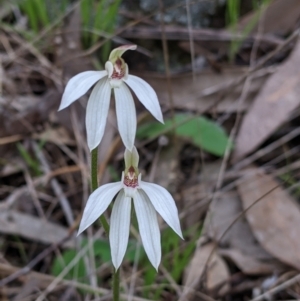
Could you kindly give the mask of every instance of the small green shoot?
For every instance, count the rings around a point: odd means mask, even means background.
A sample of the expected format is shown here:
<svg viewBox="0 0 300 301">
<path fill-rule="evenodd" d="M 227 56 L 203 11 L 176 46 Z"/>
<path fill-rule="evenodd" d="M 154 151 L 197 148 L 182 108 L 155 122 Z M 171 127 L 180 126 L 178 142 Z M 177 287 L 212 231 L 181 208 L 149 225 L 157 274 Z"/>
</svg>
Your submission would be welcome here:
<svg viewBox="0 0 300 301">
<path fill-rule="evenodd" d="M 20 258 L 22 261 L 22 262 L 26 264 L 29 261 L 28 256 L 26 252 L 26 250 L 22 241 L 18 235 L 13 235 L 12 238 L 13 241 L 14 239 L 14 244 L 15 244 L 17 249 L 19 253 Z"/>
<path fill-rule="evenodd" d="M 235 56 L 239 50 L 243 42 L 253 29 L 258 22 L 260 17 L 263 12 L 267 7 L 271 0 L 264 0 L 260 1 L 256 0 L 252 0 L 252 5 L 256 12 L 244 28 L 241 34 L 241 38 L 232 40 L 229 52 L 229 58 L 230 62 L 233 62 Z M 240 7 L 241 3 L 240 0 L 228 0 L 226 8 L 226 22 L 230 29 L 235 33 L 237 32 L 237 25 L 239 20 L 240 14 Z"/>
<path fill-rule="evenodd" d="M 162 254 L 166 254 L 162 259 L 163 266 L 167 269 L 174 281 L 178 283 L 183 274 L 183 273 L 189 262 L 196 246 L 196 242 L 200 235 L 202 229 L 197 226 L 197 228 L 193 228 L 188 231 L 184 233 L 184 237 L 188 237 L 189 233 L 193 233 L 193 239 L 191 240 L 182 248 L 182 240 L 178 235 L 174 233 L 172 229 L 168 228 L 163 231 L 161 240 L 162 246 Z M 155 282 L 157 276 L 157 272 L 151 265 L 148 261 L 143 264 L 146 265 L 144 277 L 144 285 L 151 287 Z M 144 289 L 144 297 L 149 298 L 153 300 L 161 300 L 163 291 L 166 285 L 170 285 L 166 279 L 160 287 L 155 290 L 151 289 Z"/>
<path fill-rule="evenodd" d="M 117 14 L 121 1 L 121 0 L 112 1 L 104 0 L 93 1 L 91 0 L 81 0 L 81 16 L 83 28 L 87 30 L 83 33 L 83 40 L 85 47 L 88 47 L 95 44 L 99 39 L 101 32 L 107 34 L 113 34 L 115 27 Z M 102 60 L 106 62 L 111 46 L 110 40 L 103 45 L 101 50 Z"/>
<path fill-rule="evenodd" d="M 285 186 L 286 185 L 289 187 L 291 187 L 297 184 L 298 182 L 298 181 L 294 176 L 291 171 L 289 171 L 279 176 L 280 179 L 285 182 Z M 300 196 L 300 187 L 296 186 L 296 188 L 297 189 L 293 190 L 293 195 L 295 198 L 299 198 Z"/>
<path fill-rule="evenodd" d="M 100 240 L 95 240 L 93 244 L 93 252 L 95 256 L 95 261 L 98 268 L 102 263 L 111 261 L 110 247 L 108 241 Z M 54 260 L 51 271 L 54 276 L 58 276 L 69 263 L 75 258 L 77 254 L 77 250 L 73 249 L 68 249 L 70 250 L 66 250 L 62 253 L 62 257 L 56 257 Z M 88 283 L 87 273 L 83 258 L 81 258 L 77 263 L 69 272 L 65 277 L 65 279 L 75 279 L 79 280 L 84 283 Z M 132 262 L 134 261 L 136 249 L 136 243 L 133 241 L 129 241 L 128 248 L 125 256 L 125 260 Z M 86 246 L 89 242 L 84 238 L 81 245 L 82 248 Z M 101 279 L 98 280 L 101 281 Z"/>
<path fill-rule="evenodd" d="M 40 165 L 38 161 L 36 159 L 32 158 L 30 154 L 21 143 L 17 143 L 17 147 L 19 152 L 23 159 L 26 163 L 27 165 L 31 170 L 35 176 L 37 176 L 41 175 Z"/>
<path fill-rule="evenodd" d="M 118 10 L 122 0 L 117 0 L 113 1 L 109 0 L 81 0 L 80 5 L 83 43 L 86 48 L 90 47 L 96 43 L 101 35 L 106 38 L 114 32 L 117 19 Z M 32 34 L 36 34 L 41 30 L 50 25 L 56 19 L 58 15 L 64 14 L 68 7 L 72 4 L 73 0 L 63 0 L 56 2 L 51 2 L 51 0 L 21 0 L 19 1 L 15 0 L 20 9 L 28 19 L 29 28 L 29 32 L 23 32 L 23 35 L 28 38 L 32 37 Z M 111 41 L 109 40 L 101 47 L 101 55 L 104 62 L 107 58 L 111 49 Z"/>
<path fill-rule="evenodd" d="M 20 7 L 24 12 L 27 15 L 31 30 L 32 30 L 36 33 L 38 33 L 40 29 L 46 26 L 50 23 L 48 16 L 47 8 L 46 5 L 46 1 L 36 0 L 25 0 L 20 3 Z"/>
</svg>

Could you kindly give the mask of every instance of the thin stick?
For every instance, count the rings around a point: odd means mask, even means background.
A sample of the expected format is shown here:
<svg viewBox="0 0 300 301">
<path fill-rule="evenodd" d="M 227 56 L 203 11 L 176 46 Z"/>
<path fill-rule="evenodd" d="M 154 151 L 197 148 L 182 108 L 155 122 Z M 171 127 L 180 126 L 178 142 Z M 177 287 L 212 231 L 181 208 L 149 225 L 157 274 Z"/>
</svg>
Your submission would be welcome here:
<svg viewBox="0 0 300 301">
<path fill-rule="evenodd" d="M 300 281 L 300 274 L 297 274 L 296 276 L 290 279 L 275 287 L 269 290 L 255 298 L 250 300 L 251 301 L 258 301 L 263 300 L 266 298 L 268 298 L 293 285 Z"/>
<path fill-rule="evenodd" d="M 74 218 L 70 204 L 63 191 L 59 183 L 55 177 L 50 180 L 50 184 L 57 198 L 58 198 L 63 211 L 69 226 L 72 226 L 74 223 Z M 51 170 L 46 158 L 43 153 L 41 149 L 39 148 L 37 143 L 33 140 L 32 145 L 35 153 L 37 157 L 37 158 L 42 166 L 42 169 L 45 174 L 50 174 Z"/>
</svg>

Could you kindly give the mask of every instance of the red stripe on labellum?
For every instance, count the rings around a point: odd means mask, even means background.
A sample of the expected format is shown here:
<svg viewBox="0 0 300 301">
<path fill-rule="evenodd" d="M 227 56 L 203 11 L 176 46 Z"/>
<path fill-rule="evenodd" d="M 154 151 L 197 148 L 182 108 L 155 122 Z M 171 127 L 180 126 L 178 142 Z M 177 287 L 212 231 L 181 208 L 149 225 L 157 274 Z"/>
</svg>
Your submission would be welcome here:
<svg viewBox="0 0 300 301">
<path fill-rule="evenodd" d="M 124 180 L 123 182 L 125 186 L 132 188 L 134 188 L 138 187 L 138 179 L 139 178 L 135 177 L 133 179 L 128 176 L 126 176 L 125 175 Z"/>
<path fill-rule="evenodd" d="M 113 72 L 111 76 L 112 79 L 122 79 L 125 75 L 125 70 L 124 65 L 121 59 L 119 58 L 118 58 L 115 63 L 114 66 Z"/>
<path fill-rule="evenodd" d="M 128 170 L 128 171 L 125 177 L 124 178 L 124 185 L 128 186 L 126 187 L 136 188 L 138 185 L 138 177 L 136 175 L 135 170 L 133 166 L 131 166 Z"/>
</svg>

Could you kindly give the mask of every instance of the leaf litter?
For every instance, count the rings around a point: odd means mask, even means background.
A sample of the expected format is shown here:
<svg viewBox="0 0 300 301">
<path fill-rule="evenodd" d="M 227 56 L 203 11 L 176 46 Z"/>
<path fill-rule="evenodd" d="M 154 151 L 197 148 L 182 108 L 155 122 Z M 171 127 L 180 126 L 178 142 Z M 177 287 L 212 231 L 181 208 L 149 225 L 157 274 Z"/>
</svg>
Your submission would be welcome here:
<svg viewBox="0 0 300 301">
<path fill-rule="evenodd" d="M 185 242 L 175 242 L 164 232 L 165 253 L 163 261 L 171 272 L 163 268 L 155 275 L 141 254 L 137 261 L 136 276 L 132 272 L 133 252 L 124 262 L 122 272 L 125 299 L 129 280 L 136 279 L 131 300 L 250 300 L 262 300 L 268 292 L 275 300 L 295 299 L 299 290 L 295 284 L 299 281 L 294 271 L 300 269 L 299 246 L 297 237 L 299 226 L 299 197 L 297 186 L 299 179 L 299 157 L 297 151 L 299 122 L 296 112 L 298 108 L 298 72 L 299 42 L 286 37 L 295 35 L 299 13 L 299 2 L 289 0 L 290 6 L 281 0 L 271 2 L 264 15 L 264 28 L 260 33 L 259 21 L 253 28 L 250 35 L 246 37 L 243 32 L 232 32 L 230 28 L 208 28 L 189 30 L 188 26 L 179 24 L 166 27 L 166 38 L 172 49 L 170 59 L 172 71 L 169 80 L 162 72 L 161 48 L 153 41 L 161 38 L 161 31 L 152 15 L 145 15 L 141 18 L 123 11 L 122 16 L 137 23 L 120 23 L 113 41 L 131 42 L 129 36 L 139 37 L 140 48 L 148 50 L 147 57 L 142 50 L 136 60 L 130 61 L 130 69 L 150 83 L 157 92 L 166 117 L 166 131 L 151 126 L 151 120 L 140 115 L 140 129 L 145 131 L 136 142 L 141 154 L 142 174 L 170 190 L 178 204 L 185 231 Z M 0 33 L 1 76 L 0 123 L 1 166 L 0 171 L 0 221 L 1 247 L 0 280 L 1 294 L 8 300 L 31 298 L 35 287 L 42 291 L 34 299 L 46 296 L 56 301 L 69 294 L 75 300 L 93 299 L 99 293 L 109 298 L 110 286 L 109 258 L 98 258 L 99 251 L 95 246 L 97 239 L 91 228 L 87 235 L 86 253 L 80 253 L 80 241 L 73 238 L 83 206 L 89 193 L 89 158 L 84 135 L 84 117 L 85 99 L 62 113 L 56 112 L 66 80 L 79 72 L 98 68 L 104 39 L 100 39 L 87 50 L 83 50 L 79 7 L 74 3 L 64 15 L 38 33 L 31 42 L 19 31 L 3 26 Z M 123 150 L 117 135 L 115 117 L 111 110 L 102 144 L 99 151 L 99 176 L 102 184 L 120 177 L 119 172 L 123 167 L 119 159 Z M 63 260 L 69 269 L 70 253 L 74 259 L 79 252 L 78 261 L 69 274 L 59 281 L 50 274 L 55 264 Z M 223 161 L 226 145 L 232 145 L 234 165 L 225 166 Z M 230 144 L 228 138 L 238 115 L 242 121 L 236 138 Z M 243 28 L 258 11 L 253 9 L 238 21 L 237 28 Z M 248 75 L 252 80 L 241 107 L 238 102 Z M 237 41 L 241 42 L 233 63 L 228 58 L 232 43 Z M 20 21 L 17 13 L 9 7 L 0 16 L 6 23 L 11 15 Z M 250 60 L 253 43 L 258 43 L 256 63 L 253 68 Z M 176 123 L 183 116 L 192 116 L 196 121 L 183 126 Z M 167 87 L 168 80 L 171 84 L 174 103 L 170 105 Z M 192 37 L 195 53 L 186 39 Z M 172 5 L 166 8 L 166 14 L 176 9 Z M 190 56 L 195 55 L 195 67 L 191 63 Z M 175 115 L 176 131 L 171 125 Z M 80 269 L 80 278 L 75 270 Z M 51 284 L 52 292 L 46 289 Z M 280 18 L 288 14 L 291 18 Z M 132 235 L 134 247 L 136 237 Z"/>
<path fill-rule="evenodd" d="M 234 156 L 235 160 L 239 159 L 252 152 L 280 127 L 283 123 L 288 121 L 292 113 L 299 107 L 300 101 L 298 96 L 300 91 L 299 72 L 298 66 L 300 62 L 300 42 L 298 41 L 291 55 L 268 80 L 254 100 L 252 107 L 248 111 L 243 120 L 236 142 L 236 146 Z"/>
<path fill-rule="evenodd" d="M 215 241 L 219 243 L 220 249 L 220 253 L 224 256 L 231 259 L 246 274 L 268 274 L 275 270 L 280 269 L 280 264 L 269 254 L 265 251 L 254 237 L 245 217 L 242 217 L 236 221 L 225 235 L 224 234 L 226 230 L 231 224 L 243 211 L 242 205 L 238 195 L 236 192 L 228 192 L 214 199 L 210 206 L 206 227 L 206 235 Z"/>
<path fill-rule="evenodd" d="M 240 193 L 244 209 L 250 207 L 261 195 L 266 195 L 261 202 L 258 203 L 246 212 L 246 217 L 254 235 L 265 250 L 283 262 L 290 265 L 296 269 L 300 269 L 300 243 L 297 238 L 300 225 L 300 207 L 286 191 L 273 178 L 257 168 L 244 170 L 247 178 L 244 182 L 242 178 L 238 186 L 239 193 Z M 252 175 L 247 177 L 248 172 Z"/>
</svg>

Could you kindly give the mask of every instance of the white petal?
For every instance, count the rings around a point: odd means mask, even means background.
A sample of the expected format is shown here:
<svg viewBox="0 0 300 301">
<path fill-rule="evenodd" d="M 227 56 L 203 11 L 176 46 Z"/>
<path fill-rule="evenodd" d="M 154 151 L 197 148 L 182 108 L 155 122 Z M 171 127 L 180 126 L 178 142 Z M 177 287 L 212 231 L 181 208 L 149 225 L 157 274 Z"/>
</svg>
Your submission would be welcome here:
<svg viewBox="0 0 300 301">
<path fill-rule="evenodd" d="M 125 81 L 134 92 L 140 101 L 150 112 L 156 119 L 162 123 L 163 123 L 163 118 L 159 102 L 155 91 L 154 90 L 147 82 L 136 76 L 130 75 L 128 75 L 128 77 Z"/>
<path fill-rule="evenodd" d="M 129 236 L 130 223 L 131 207 L 131 198 L 125 197 L 123 189 L 121 190 L 118 195 L 114 203 L 112 212 L 111 217 L 109 237 L 111 250 L 112 261 L 115 269 L 118 269 L 121 264 L 127 249 L 128 242 Z"/>
<path fill-rule="evenodd" d="M 123 185 L 124 191 L 126 197 L 133 198 L 135 195 L 137 191 L 137 190 L 136 186 L 135 188 L 126 186 L 127 185 Z"/>
<path fill-rule="evenodd" d="M 90 150 L 92 150 L 98 146 L 102 139 L 104 132 L 109 108 L 111 93 L 111 88 L 109 82 L 107 78 L 103 78 L 97 83 L 92 92 L 88 101 L 86 112 L 86 123 L 87 139 L 88 145 Z"/>
<path fill-rule="evenodd" d="M 124 80 L 128 79 L 129 71 L 128 65 L 125 63 L 125 71 L 123 79 Z"/>
<path fill-rule="evenodd" d="M 116 194 L 122 187 L 121 181 L 120 182 L 112 183 L 106 184 L 100 187 L 93 192 L 90 196 L 85 207 L 81 221 L 78 232 L 78 236 L 82 232 L 87 228 L 99 218 L 107 208 Z"/>
<path fill-rule="evenodd" d="M 174 200 L 170 193 L 164 188 L 158 185 L 142 181 L 141 180 L 140 185 L 141 189 L 145 192 L 155 209 L 162 217 L 171 228 L 183 239 L 182 233 L 181 229 L 178 215 L 178 211 Z"/>
<path fill-rule="evenodd" d="M 161 259 L 161 251 L 160 232 L 157 219 L 156 213 L 154 208 L 147 198 L 143 191 L 137 191 L 134 197 L 134 205 L 139 227 L 139 230 L 145 251 L 151 263 L 157 270 Z"/>
<path fill-rule="evenodd" d="M 105 70 L 107 71 L 109 79 L 111 76 L 112 76 L 114 68 L 112 63 L 109 61 L 108 60 L 105 64 Z"/>
<path fill-rule="evenodd" d="M 115 97 L 118 128 L 123 142 L 126 148 L 127 148 L 131 151 L 134 145 L 134 141 L 135 139 L 137 122 L 136 117 L 136 113 L 134 101 L 130 91 L 126 85 L 122 84 L 119 88 L 114 88 Z"/>
<path fill-rule="evenodd" d="M 58 110 L 59 111 L 67 107 L 68 106 L 83 95 L 98 81 L 102 78 L 107 75 L 107 71 L 87 71 L 78 74 L 70 79 L 67 85 L 63 94 L 62 99 L 60 106 Z"/>
</svg>

